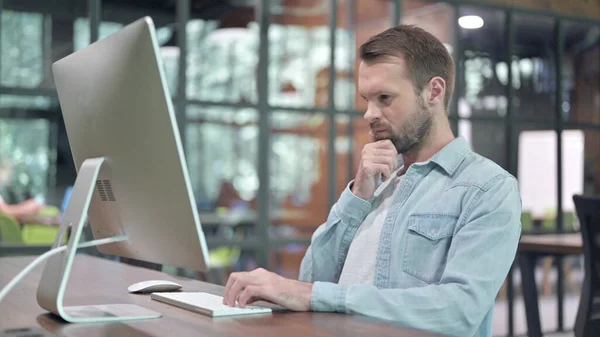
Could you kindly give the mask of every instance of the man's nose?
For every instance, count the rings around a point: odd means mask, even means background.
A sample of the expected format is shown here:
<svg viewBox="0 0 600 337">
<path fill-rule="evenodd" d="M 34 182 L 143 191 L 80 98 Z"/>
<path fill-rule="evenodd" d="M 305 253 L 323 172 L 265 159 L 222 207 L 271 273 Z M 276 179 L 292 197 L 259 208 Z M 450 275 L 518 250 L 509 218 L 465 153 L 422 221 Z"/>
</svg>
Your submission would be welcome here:
<svg viewBox="0 0 600 337">
<path fill-rule="evenodd" d="M 370 102 L 369 103 L 367 109 L 367 110 L 364 115 L 364 119 L 368 122 L 370 123 L 374 120 L 376 119 L 380 119 L 381 115 L 381 112 L 376 105 Z"/>
</svg>

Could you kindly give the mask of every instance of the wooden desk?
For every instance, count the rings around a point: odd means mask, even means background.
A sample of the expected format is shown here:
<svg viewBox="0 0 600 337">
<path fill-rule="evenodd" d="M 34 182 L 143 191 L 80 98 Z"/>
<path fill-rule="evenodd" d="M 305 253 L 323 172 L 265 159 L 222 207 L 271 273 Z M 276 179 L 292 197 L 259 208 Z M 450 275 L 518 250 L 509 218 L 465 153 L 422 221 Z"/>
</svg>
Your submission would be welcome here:
<svg viewBox="0 0 600 337">
<path fill-rule="evenodd" d="M 286 336 L 390 336 L 433 337 L 437 335 L 397 326 L 365 317 L 328 313 L 275 313 L 271 315 L 261 316 L 211 318 L 203 315 L 151 300 L 149 295 L 139 295 L 129 294 L 126 289 L 128 285 L 142 280 L 163 279 L 175 281 L 183 285 L 183 291 L 204 291 L 222 295 L 223 287 L 188 279 L 174 277 L 158 272 L 85 255 L 79 255 L 75 260 L 71 279 L 67 288 L 66 305 L 73 305 L 115 303 L 134 303 L 162 313 L 164 317 L 157 319 L 122 323 L 100 324 L 67 324 L 44 311 L 35 300 L 37 286 L 43 269 L 39 266 L 0 303 L 0 330 L 28 327 L 33 328 L 42 327 L 46 330 L 61 336 L 109 336 L 113 337 L 124 336 L 138 337 L 155 336 L 237 336 L 251 337 Z M 15 275 L 31 261 L 30 257 L 0 258 L 0 287 L 4 286 Z"/>
<path fill-rule="evenodd" d="M 541 235 L 523 235 L 520 241 L 518 248 L 519 252 L 538 253 L 554 255 L 558 255 L 583 254 L 583 246 L 581 234 L 577 233 L 578 234 L 563 234 Z"/>
<path fill-rule="evenodd" d="M 518 250 L 518 262 L 522 277 L 522 288 L 527 320 L 527 328 L 528 336 L 533 337 L 539 337 L 543 336 L 541 328 L 539 313 L 537 287 L 535 277 L 535 269 L 537 258 L 541 256 L 559 256 L 583 254 L 583 244 L 581 234 L 554 234 L 550 235 L 523 235 L 519 243 Z M 559 309 L 559 321 L 562 321 L 562 313 Z M 563 295 L 559 292 L 559 297 Z"/>
</svg>

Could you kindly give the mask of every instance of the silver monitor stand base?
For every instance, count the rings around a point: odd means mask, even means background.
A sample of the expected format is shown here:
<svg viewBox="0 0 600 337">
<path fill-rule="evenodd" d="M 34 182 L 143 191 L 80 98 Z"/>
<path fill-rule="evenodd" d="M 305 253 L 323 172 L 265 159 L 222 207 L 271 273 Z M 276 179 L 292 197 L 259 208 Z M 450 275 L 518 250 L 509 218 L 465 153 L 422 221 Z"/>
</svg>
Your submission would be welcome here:
<svg viewBox="0 0 600 337">
<path fill-rule="evenodd" d="M 76 323 L 90 323 L 124 321 L 159 318 L 162 314 L 133 304 L 108 304 L 77 306 L 64 306 L 63 301 L 72 266 L 80 241 L 97 180 L 111 179 L 110 165 L 106 157 L 99 158 L 91 158 L 84 161 L 75 182 L 70 200 L 52 248 L 57 248 L 61 245 L 63 237 L 70 227 L 71 231 L 66 250 L 50 257 L 45 266 L 37 291 L 37 300 L 41 307 L 59 316 L 67 322 Z"/>
</svg>

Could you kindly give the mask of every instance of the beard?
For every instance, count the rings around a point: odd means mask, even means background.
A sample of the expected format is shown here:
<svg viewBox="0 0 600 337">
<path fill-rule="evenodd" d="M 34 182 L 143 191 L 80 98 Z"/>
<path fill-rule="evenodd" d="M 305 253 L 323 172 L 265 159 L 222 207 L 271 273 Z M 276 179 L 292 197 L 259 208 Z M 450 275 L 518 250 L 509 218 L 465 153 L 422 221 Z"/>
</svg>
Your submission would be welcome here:
<svg viewBox="0 0 600 337">
<path fill-rule="evenodd" d="M 416 111 L 406 116 L 399 131 L 395 132 L 389 123 L 376 120 L 370 123 L 371 130 L 381 129 L 385 129 L 385 132 L 379 132 L 373 136 L 376 141 L 388 139 L 392 142 L 399 154 L 403 154 L 421 147 L 426 143 L 433 127 L 433 114 L 430 108 L 426 106 L 421 98 L 419 97 Z"/>
</svg>

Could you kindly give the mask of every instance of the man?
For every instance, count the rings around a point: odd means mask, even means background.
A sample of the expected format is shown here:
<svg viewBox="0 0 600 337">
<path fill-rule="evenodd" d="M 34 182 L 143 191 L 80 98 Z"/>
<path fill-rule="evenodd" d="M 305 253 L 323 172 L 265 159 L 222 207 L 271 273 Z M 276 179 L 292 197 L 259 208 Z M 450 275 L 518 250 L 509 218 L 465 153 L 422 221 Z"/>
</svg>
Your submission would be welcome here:
<svg viewBox="0 0 600 337">
<path fill-rule="evenodd" d="M 0 192 L 0 214 L 5 214 L 17 219 L 19 221 L 23 221 L 38 214 L 40 210 L 44 207 L 45 204 L 35 199 L 29 199 L 21 203 L 15 204 L 8 204 L 3 198 Z M 12 172 L 11 168 L 6 165 L 3 165 L 0 161 L 0 191 L 5 186 L 9 186 Z"/>
<path fill-rule="evenodd" d="M 492 162 L 472 152 L 464 139 L 453 137 L 447 117 L 449 104 L 454 85 L 455 71 L 452 58 L 440 41 L 422 29 L 410 26 L 399 26 L 378 34 L 361 46 L 358 90 L 369 106 L 364 116 L 369 123 L 372 142 L 364 146 L 356 179 L 348 185 L 332 209 L 326 223 L 317 229 L 301 266 L 300 281 L 286 279 L 261 269 L 250 272 L 232 274 L 226 284 L 224 304 L 243 306 L 261 298 L 294 310 L 330 311 L 365 315 L 451 336 L 490 336 L 494 301 L 514 259 L 521 230 L 520 220 L 521 203 L 516 179 Z"/>
</svg>

